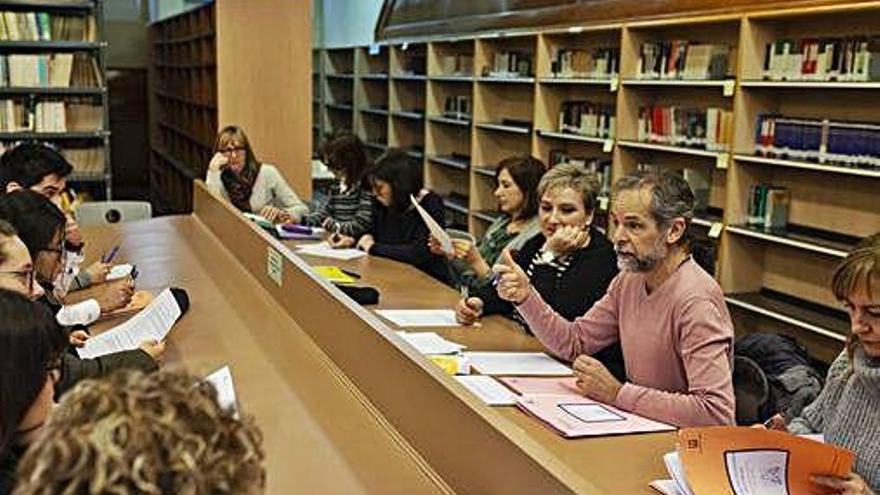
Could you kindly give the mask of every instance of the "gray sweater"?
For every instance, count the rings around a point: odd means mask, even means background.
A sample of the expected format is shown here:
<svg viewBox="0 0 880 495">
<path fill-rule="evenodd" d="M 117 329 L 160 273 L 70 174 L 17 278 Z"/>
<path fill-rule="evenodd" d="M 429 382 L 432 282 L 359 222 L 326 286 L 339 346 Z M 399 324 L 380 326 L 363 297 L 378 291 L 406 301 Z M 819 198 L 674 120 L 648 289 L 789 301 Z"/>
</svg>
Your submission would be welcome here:
<svg viewBox="0 0 880 495">
<path fill-rule="evenodd" d="M 860 346 L 854 354 L 854 371 L 849 375 L 850 360 L 844 351 L 831 365 L 825 386 L 817 399 L 803 410 L 801 416 L 793 419 L 787 428 L 794 434 L 823 433 L 826 442 L 849 449 L 856 454 L 855 472 L 864 478 L 875 492 L 880 491 L 880 359 L 868 357 Z"/>
<path fill-rule="evenodd" d="M 264 206 L 274 206 L 288 213 L 301 217 L 309 213 L 308 206 L 304 204 L 290 187 L 280 173 L 277 168 L 269 164 L 263 163 L 254 183 L 249 203 L 253 213 L 259 213 Z M 207 187 L 228 200 L 229 198 L 221 179 L 221 171 L 209 171 L 206 180 Z"/>
</svg>

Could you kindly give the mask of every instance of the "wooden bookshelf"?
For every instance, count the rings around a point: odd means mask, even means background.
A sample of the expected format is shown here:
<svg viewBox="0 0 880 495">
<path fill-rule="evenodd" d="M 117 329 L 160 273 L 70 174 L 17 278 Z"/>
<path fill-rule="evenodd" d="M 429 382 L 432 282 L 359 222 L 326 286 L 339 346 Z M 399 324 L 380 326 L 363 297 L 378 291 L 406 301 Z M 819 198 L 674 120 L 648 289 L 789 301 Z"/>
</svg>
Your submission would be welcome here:
<svg viewBox="0 0 880 495">
<path fill-rule="evenodd" d="M 312 136 L 311 143 L 312 151 L 311 156 L 319 159 L 321 146 L 324 138 L 324 116 L 323 97 L 324 93 L 323 89 L 324 73 L 324 54 L 322 49 L 318 48 L 313 48 L 311 52 L 312 102 Z"/>
<path fill-rule="evenodd" d="M 701 207 L 693 223 L 693 236 L 715 249 L 715 274 L 727 295 L 740 334 L 758 330 L 791 334 L 807 344 L 814 356 L 829 361 L 839 352 L 848 321 L 827 287 L 833 269 L 859 239 L 880 230 L 880 201 L 876 201 L 880 168 L 755 155 L 755 129 L 758 115 L 772 113 L 795 117 L 876 123 L 878 81 L 770 81 L 763 78 L 765 45 L 773 40 L 880 34 L 880 4 L 868 3 L 652 20 L 504 33 L 484 33 L 451 39 L 396 40 L 381 51 L 376 67 L 389 67 L 387 79 L 382 69 L 358 68 L 358 82 L 375 88 L 357 90 L 358 132 L 377 152 L 389 146 L 407 148 L 422 163 L 427 185 L 445 197 L 449 223 L 479 236 L 498 214 L 495 197 L 495 165 L 506 156 L 526 152 L 546 162 L 557 156 L 611 164 L 611 179 L 647 166 L 681 171 L 694 187 Z M 639 140 L 639 109 L 652 106 L 723 109 L 734 116 L 729 146 L 700 147 Z M 712 79 L 647 79 L 638 73 L 641 44 L 675 40 L 727 44 L 730 48 L 726 74 Z M 786 187 L 792 192 L 788 229 L 770 231 L 747 225 L 748 188 L 762 182 Z M 581 135 L 559 127 L 560 106 L 573 100 L 612 106 L 614 114 L 613 136 Z M 586 73 L 568 78 L 553 70 L 559 50 L 593 50 L 601 47 L 618 51 L 617 72 L 600 75 Z M 525 53 L 532 59 L 530 72 L 499 77 L 493 73 L 496 53 Z M 448 115 L 447 100 L 451 97 L 471 97 L 471 116 Z M 368 47 L 356 47 L 350 53 L 367 53 Z M 451 70 L 465 60 L 465 70 Z"/>
<path fill-rule="evenodd" d="M 150 28 L 151 52 L 151 133 L 150 188 L 154 211 L 158 214 L 182 213 L 192 211 L 192 180 L 204 177 L 211 157 L 218 124 L 217 117 L 217 90 L 216 73 L 215 18 L 214 6 L 210 4 L 152 24 Z"/>
<path fill-rule="evenodd" d="M 0 39 L 0 56 L 4 57 L 4 80 L 0 82 L 0 100 L 11 101 L 26 118 L 14 118 L 0 133 L 0 146 L 7 147 L 23 140 L 45 140 L 57 145 L 75 169 L 68 181 L 74 183 L 77 190 L 86 191 L 93 197 L 99 199 L 112 199 L 112 169 L 110 159 L 109 107 L 107 90 L 106 49 L 103 0 L 92 0 L 57 2 L 10 0 L 0 2 L 0 9 L 22 19 L 29 18 L 36 24 L 37 33 L 19 32 L 18 39 Z M 45 57 L 62 57 L 72 57 L 73 72 L 68 80 L 53 82 L 54 73 Z M 13 78 L 12 71 L 21 74 L 30 71 L 30 67 L 43 67 L 28 81 Z M 52 114 L 43 109 L 57 105 L 63 105 L 64 120 L 46 116 Z M 53 32 L 43 33 L 37 16 L 47 15 Z M 55 33 L 56 23 L 80 27 L 65 34 Z M 12 62 L 9 56 L 31 56 L 31 60 Z M 88 80 L 81 80 L 83 67 L 89 74 Z M 21 68 L 11 66 L 16 64 L 22 64 Z"/>
</svg>

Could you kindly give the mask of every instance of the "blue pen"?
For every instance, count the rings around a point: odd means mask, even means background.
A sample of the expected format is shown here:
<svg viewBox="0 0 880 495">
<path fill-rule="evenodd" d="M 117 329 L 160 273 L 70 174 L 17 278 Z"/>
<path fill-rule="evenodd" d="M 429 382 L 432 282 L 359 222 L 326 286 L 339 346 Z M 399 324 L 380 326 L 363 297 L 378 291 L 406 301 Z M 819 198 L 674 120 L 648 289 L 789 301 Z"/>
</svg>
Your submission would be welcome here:
<svg viewBox="0 0 880 495">
<path fill-rule="evenodd" d="M 110 251 L 109 253 L 102 257 L 101 261 L 106 264 L 112 262 L 113 260 L 116 256 L 120 248 L 120 245 L 115 245 Z"/>
</svg>

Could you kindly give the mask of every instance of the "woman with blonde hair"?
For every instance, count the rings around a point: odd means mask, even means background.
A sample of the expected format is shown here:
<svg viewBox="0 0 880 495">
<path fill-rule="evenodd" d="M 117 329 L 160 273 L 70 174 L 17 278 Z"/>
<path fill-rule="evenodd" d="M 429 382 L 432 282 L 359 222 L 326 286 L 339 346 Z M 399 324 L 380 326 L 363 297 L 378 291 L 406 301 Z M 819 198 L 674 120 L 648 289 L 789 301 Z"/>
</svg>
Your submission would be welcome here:
<svg viewBox="0 0 880 495">
<path fill-rule="evenodd" d="M 209 495 L 263 493 L 265 486 L 265 471 L 263 465 L 262 435 L 250 418 L 238 419 L 234 411 L 221 408 L 217 401 L 217 393 L 212 385 L 196 377 L 177 372 L 159 372 L 147 375 L 133 371 L 120 371 L 104 379 L 85 381 L 66 394 L 46 424 L 40 438 L 31 445 L 21 463 L 15 495 L 95 494 L 128 493 Z"/>
<path fill-rule="evenodd" d="M 836 269 L 832 279 L 832 292 L 845 306 L 851 318 L 851 330 L 846 349 L 831 365 L 825 386 L 817 399 L 787 425 L 788 431 L 797 434 L 822 433 L 826 442 L 852 450 L 856 455 L 854 471 L 845 478 L 814 477 L 813 481 L 827 493 L 850 495 L 872 495 L 880 491 L 880 234 L 876 234 L 861 242 Z"/>
<path fill-rule="evenodd" d="M 229 125 L 220 130 L 214 144 L 214 154 L 209 164 L 206 182 L 208 188 L 227 199 L 242 212 L 257 213 L 271 221 L 278 223 L 295 223 L 308 213 L 308 207 L 302 202 L 273 165 L 262 163 L 257 159 L 243 129 L 235 125 Z"/>
</svg>

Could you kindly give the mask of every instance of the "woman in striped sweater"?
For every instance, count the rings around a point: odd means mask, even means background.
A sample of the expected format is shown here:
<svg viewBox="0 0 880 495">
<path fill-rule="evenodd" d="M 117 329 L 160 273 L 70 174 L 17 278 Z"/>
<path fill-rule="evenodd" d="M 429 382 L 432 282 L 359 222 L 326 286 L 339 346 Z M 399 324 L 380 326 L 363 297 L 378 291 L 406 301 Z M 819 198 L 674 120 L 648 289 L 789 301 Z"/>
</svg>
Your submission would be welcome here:
<svg viewBox="0 0 880 495">
<path fill-rule="evenodd" d="M 313 213 L 305 216 L 302 223 L 306 225 L 323 227 L 329 234 L 328 240 L 333 247 L 346 247 L 344 240 L 348 238 L 357 238 L 370 231 L 372 219 L 372 195 L 366 174 L 369 162 L 361 140 L 356 135 L 346 132 L 333 135 L 323 148 L 324 162 L 338 180 L 332 185 L 326 198 Z"/>
</svg>

